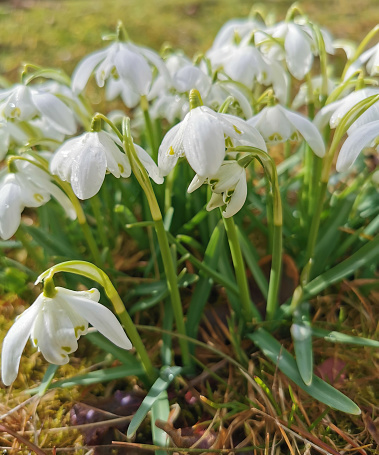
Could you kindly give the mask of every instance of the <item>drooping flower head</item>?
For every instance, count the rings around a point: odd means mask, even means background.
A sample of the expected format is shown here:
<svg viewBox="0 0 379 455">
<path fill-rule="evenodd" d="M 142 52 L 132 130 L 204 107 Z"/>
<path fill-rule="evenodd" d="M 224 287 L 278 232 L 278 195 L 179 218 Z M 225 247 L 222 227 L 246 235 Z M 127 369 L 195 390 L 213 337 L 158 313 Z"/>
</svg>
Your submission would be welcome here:
<svg viewBox="0 0 379 455">
<path fill-rule="evenodd" d="M 310 120 L 302 115 L 278 105 L 265 107 L 261 112 L 250 119 L 247 122 L 258 130 L 269 144 L 281 143 L 290 140 L 299 140 L 303 138 L 318 157 L 323 157 L 325 153 L 325 146 L 320 133 Z"/>
<path fill-rule="evenodd" d="M 77 340 L 83 335 L 87 333 L 89 323 L 116 345 L 124 349 L 131 349 L 132 345 L 117 319 L 110 310 L 98 302 L 100 297 L 100 292 L 96 288 L 85 291 L 74 291 L 58 287 L 48 296 L 42 292 L 33 304 L 18 317 L 3 341 L 1 361 L 1 370 L 2 380 L 5 385 L 10 385 L 17 377 L 22 352 L 29 337 L 48 362 L 58 365 L 68 364 L 69 360 L 68 355 L 77 350 L 78 346 Z"/>
<path fill-rule="evenodd" d="M 235 144 L 253 145 L 266 151 L 265 142 L 259 133 L 240 118 L 225 114 L 217 113 L 205 106 L 197 105 L 185 116 L 184 120 L 172 128 L 166 135 L 159 149 L 158 160 L 158 165 L 163 175 L 167 175 L 172 169 L 180 157 L 185 156 L 193 170 L 200 176 L 205 177 L 216 174 L 225 157 L 225 137 L 227 137 Z M 191 96 L 197 91 L 191 91 Z"/>
<path fill-rule="evenodd" d="M 76 214 L 71 202 L 61 189 L 51 181 L 51 175 L 39 168 L 31 162 L 20 160 L 12 160 L 11 172 L 3 171 L 0 180 L 0 237 L 5 240 L 13 236 L 19 227 L 21 220 L 21 214 L 25 207 L 40 207 L 49 201 L 52 195 L 61 205 L 71 219 L 76 219 Z"/>
</svg>

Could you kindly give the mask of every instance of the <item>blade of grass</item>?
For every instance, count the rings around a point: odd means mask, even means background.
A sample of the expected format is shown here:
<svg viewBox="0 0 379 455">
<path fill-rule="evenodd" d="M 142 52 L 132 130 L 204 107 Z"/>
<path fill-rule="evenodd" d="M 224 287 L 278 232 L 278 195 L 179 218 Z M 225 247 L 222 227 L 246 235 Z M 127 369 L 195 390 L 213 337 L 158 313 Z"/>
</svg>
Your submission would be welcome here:
<svg viewBox="0 0 379 455">
<path fill-rule="evenodd" d="M 154 383 L 131 421 L 127 431 L 127 437 L 130 438 L 135 434 L 147 414 L 151 409 L 154 404 L 159 398 L 162 392 L 166 391 L 168 387 L 174 378 L 182 371 L 182 367 L 167 367 L 160 373 L 160 377 L 158 377 Z"/>
<path fill-rule="evenodd" d="M 370 347 L 379 348 L 379 341 L 361 337 L 348 335 L 344 333 L 317 328 L 312 328 L 312 334 L 317 337 L 323 338 L 327 341 L 337 343 L 352 344 L 362 346 L 366 346 Z"/>
<path fill-rule="evenodd" d="M 291 333 L 296 357 L 296 361 L 301 377 L 306 385 L 311 385 L 313 373 L 313 360 L 312 337 L 312 332 L 311 328 L 309 306 L 308 302 L 304 302 L 298 306 L 298 307 L 294 313 L 293 318 L 293 324 L 291 328 Z"/>
<path fill-rule="evenodd" d="M 300 376 L 295 359 L 291 355 L 272 335 L 262 328 L 258 328 L 254 333 L 247 335 L 278 368 L 291 380 L 312 397 L 333 408 L 351 414 L 358 415 L 362 412 L 355 403 L 336 389 L 313 374 L 311 386 L 306 385 Z"/>
</svg>

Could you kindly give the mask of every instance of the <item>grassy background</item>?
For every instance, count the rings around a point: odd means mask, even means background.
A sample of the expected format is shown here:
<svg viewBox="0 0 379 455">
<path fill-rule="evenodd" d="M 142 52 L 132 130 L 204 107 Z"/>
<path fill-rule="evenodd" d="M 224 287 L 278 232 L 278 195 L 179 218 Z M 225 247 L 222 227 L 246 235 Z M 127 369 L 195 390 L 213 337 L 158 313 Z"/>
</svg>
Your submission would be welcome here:
<svg viewBox="0 0 379 455">
<path fill-rule="evenodd" d="M 17 81 L 21 63 L 26 62 L 47 66 L 60 67 L 71 73 L 77 63 L 84 55 L 105 45 L 100 36 L 114 31 L 117 20 L 122 19 L 132 39 L 138 43 L 147 45 L 157 50 L 166 42 L 181 48 L 190 55 L 198 51 L 205 51 L 210 45 L 218 30 L 225 21 L 234 17 L 242 17 L 248 14 L 252 5 L 259 4 L 244 0 L 206 0 L 202 1 L 176 0 L 111 0 L 15 0 L 0 2 L 0 74 L 13 81 Z M 301 6 L 312 19 L 327 27 L 337 37 L 359 40 L 377 23 L 379 16 L 379 0 L 314 0 L 307 2 L 302 2 Z M 278 20 L 283 18 L 288 7 L 292 4 L 292 0 L 267 0 L 264 7 L 276 13 Z"/>
</svg>

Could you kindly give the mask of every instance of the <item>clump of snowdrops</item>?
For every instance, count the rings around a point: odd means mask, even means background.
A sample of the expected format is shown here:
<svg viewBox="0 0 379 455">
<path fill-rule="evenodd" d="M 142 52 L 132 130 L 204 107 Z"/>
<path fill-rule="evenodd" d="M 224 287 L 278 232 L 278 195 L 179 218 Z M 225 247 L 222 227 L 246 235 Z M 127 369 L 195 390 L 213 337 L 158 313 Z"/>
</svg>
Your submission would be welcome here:
<svg viewBox="0 0 379 455">
<path fill-rule="evenodd" d="M 1 248 L 12 255 L 19 248 L 25 248 L 36 269 L 28 269 L 11 258 L 3 258 L 3 277 L 20 267 L 43 290 L 32 305 L 18 317 L 3 341 L 1 362 L 2 382 L 8 386 L 17 378 L 22 352 L 29 338 L 51 365 L 42 389 L 46 391 L 59 365 L 66 364 L 78 346 L 78 339 L 93 326 L 111 353 L 125 364 L 119 376 L 136 375 L 145 386 L 148 394 L 129 425 L 127 436 L 132 437 L 150 410 L 152 421 L 169 419 L 169 403 L 166 390 L 178 376 L 193 377 L 198 367 L 194 356 L 199 326 L 212 291 L 224 295 L 230 308 L 228 319 L 235 356 L 243 369 L 244 360 L 258 349 L 295 384 L 317 400 L 345 413 L 360 414 L 359 406 L 313 373 L 312 337 L 321 337 L 333 342 L 378 346 L 378 342 L 312 326 L 311 321 L 319 293 L 355 274 L 373 278 L 379 250 L 378 175 L 375 164 L 379 135 L 379 44 L 371 46 L 379 28 L 371 30 L 359 45 L 348 41 L 336 41 L 294 5 L 281 23 L 266 22 L 264 15 L 253 9 L 249 18 L 231 20 L 222 27 L 210 49 L 192 60 L 181 51 L 166 46 L 159 54 L 132 41 L 121 23 L 107 46 L 81 60 L 70 78 L 61 70 L 24 65 L 20 82 L 0 90 L 0 226 Z M 163 321 L 161 327 L 149 327 L 161 334 L 160 354 L 152 359 L 131 316 L 140 313 L 139 321 L 147 318 L 146 311 Z M 122 99 L 122 109 L 97 114 L 86 96 L 86 86 L 94 81 L 107 100 Z M 283 254 L 290 258 L 300 275 L 288 299 L 280 301 Z M 121 242 L 133 244 L 147 256 L 144 268 L 124 273 Z M 292 337 L 294 353 L 286 350 L 275 335 L 280 328 Z M 165 447 L 168 435 L 152 424 L 153 443 Z M 337 71 L 335 52 L 340 47 L 347 54 L 342 73 Z M 261 255 L 268 257 L 271 269 L 267 277 L 258 264 Z M 252 300 L 252 287 L 259 289 L 264 305 Z M 264 252 L 253 243 L 259 235 L 265 237 Z M 124 278 L 139 277 L 125 292 Z M 250 351 L 241 353 L 241 342 L 250 339 Z M 82 290 L 95 284 L 99 289 Z M 56 286 L 54 280 L 69 287 Z"/>
</svg>

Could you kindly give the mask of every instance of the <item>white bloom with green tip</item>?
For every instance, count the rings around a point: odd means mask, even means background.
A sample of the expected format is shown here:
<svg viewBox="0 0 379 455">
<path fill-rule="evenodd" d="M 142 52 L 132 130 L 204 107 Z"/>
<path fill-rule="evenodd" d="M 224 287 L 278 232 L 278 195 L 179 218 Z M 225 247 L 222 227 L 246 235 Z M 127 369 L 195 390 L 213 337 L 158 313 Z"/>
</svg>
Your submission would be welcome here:
<svg viewBox="0 0 379 455">
<path fill-rule="evenodd" d="M 31 163 L 21 160 L 17 160 L 13 162 L 16 172 L 4 172 L 0 179 L 0 238 L 7 240 L 15 234 L 21 222 L 21 214 L 25 207 L 40 207 L 49 201 L 52 196 L 60 203 L 70 218 L 75 220 L 76 216 L 74 208 L 68 198 L 58 186 L 51 182 L 51 176 Z"/>
<path fill-rule="evenodd" d="M 206 177 L 215 174 L 219 169 L 225 157 L 225 137 L 229 137 L 234 145 L 249 145 L 266 150 L 266 145 L 260 134 L 243 120 L 232 115 L 217 113 L 205 106 L 198 106 L 190 111 L 181 122 L 169 130 L 163 140 L 159 149 L 158 162 L 162 175 L 167 175 L 174 167 L 179 157 L 185 156 L 193 170 L 200 176 Z"/>
<path fill-rule="evenodd" d="M 250 119 L 247 122 L 258 130 L 269 144 L 281 143 L 290 140 L 298 141 L 303 137 L 315 154 L 320 157 L 325 156 L 325 146 L 320 133 L 310 120 L 304 116 L 278 105 L 265 107 L 261 112 Z"/>
<path fill-rule="evenodd" d="M 57 287 L 53 296 L 49 297 L 41 293 L 32 305 L 18 317 L 6 336 L 3 342 L 1 362 L 1 368 L 2 380 L 5 385 L 9 385 L 16 379 L 22 352 L 29 337 L 48 362 L 58 365 L 68 364 L 69 359 L 68 355 L 77 350 L 79 337 L 88 332 L 88 322 L 92 325 L 101 333 L 116 345 L 124 349 L 132 349 L 131 343 L 117 319 L 110 310 L 98 302 L 100 297 L 99 291 L 95 288 L 88 291 L 74 291 Z"/>
<path fill-rule="evenodd" d="M 211 198 L 206 208 L 209 211 L 215 208 L 225 206 L 225 210 L 221 214 L 226 218 L 233 216 L 242 208 L 246 200 L 247 193 L 246 169 L 234 160 L 224 161 L 217 173 L 211 176 L 206 179 L 196 175 L 192 181 L 188 189 L 189 193 L 193 192 L 203 184 L 207 182 L 211 186 L 212 192 Z"/>
</svg>

